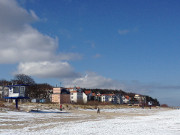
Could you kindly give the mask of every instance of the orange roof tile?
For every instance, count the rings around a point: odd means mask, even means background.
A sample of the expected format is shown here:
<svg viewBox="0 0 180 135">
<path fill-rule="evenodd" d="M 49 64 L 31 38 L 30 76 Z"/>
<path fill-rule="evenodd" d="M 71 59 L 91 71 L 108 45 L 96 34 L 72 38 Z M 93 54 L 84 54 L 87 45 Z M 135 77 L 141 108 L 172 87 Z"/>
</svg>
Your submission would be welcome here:
<svg viewBox="0 0 180 135">
<path fill-rule="evenodd" d="M 91 90 L 87 90 L 83 92 L 86 94 L 90 94 L 91 92 Z"/>
<path fill-rule="evenodd" d="M 70 93 L 77 93 L 77 91 L 70 91 Z"/>
<path fill-rule="evenodd" d="M 125 98 L 127 99 L 131 98 L 130 97 L 126 95 Z"/>
</svg>

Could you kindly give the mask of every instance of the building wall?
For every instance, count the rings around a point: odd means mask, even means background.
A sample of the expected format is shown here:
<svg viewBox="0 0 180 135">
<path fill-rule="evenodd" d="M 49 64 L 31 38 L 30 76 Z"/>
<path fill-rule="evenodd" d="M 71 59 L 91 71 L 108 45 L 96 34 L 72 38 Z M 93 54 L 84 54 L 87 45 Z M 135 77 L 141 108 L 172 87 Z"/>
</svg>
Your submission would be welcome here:
<svg viewBox="0 0 180 135">
<path fill-rule="evenodd" d="M 71 91 L 70 94 L 70 102 L 73 103 L 77 103 L 77 92 Z"/>
<path fill-rule="evenodd" d="M 61 88 L 53 88 L 53 93 L 61 93 Z"/>
<path fill-rule="evenodd" d="M 70 94 L 61 94 L 60 97 L 60 104 L 69 104 L 70 102 Z"/>
<path fill-rule="evenodd" d="M 83 91 L 83 103 L 87 103 L 88 97 Z"/>
<path fill-rule="evenodd" d="M 53 88 L 52 101 L 52 102 L 62 104 L 66 103 L 70 103 L 70 94 L 61 94 L 61 90 L 64 88 Z"/>
<path fill-rule="evenodd" d="M 84 92 L 80 91 L 76 90 L 78 91 L 71 91 L 70 94 L 70 99 L 71 103 L 83 103 L 81 102 L 86 103 L 87 103 L 87 96 Z"/>
<path fill-rule="evenodd" d="M 56 103 L 60 103 L 60 98 L 61 88 L 53 88 L 52 101 L 52 102 Z"/>
<path fill-rule="evenodd" d="M 121 95 L 118 95 L 114 96 L 114 98 L 113 103 L 116 104 L 123 104 L 122 96 Z"/>
<path fill-rule="evenodd" d="M 130 98 L 128 99 L 124 96 L 122 96 L 123 103 L 127 103 L 126 104 L 130 102 Z"/>
<path fill-rule="evenodd" d="M 56 103 L 60 103 L 60 94 L 52 94 L 52 102 Z"/>
<path fill-rule="evenodd" d="M 101 95 L 100 99 L 101 97 L 101 102 L 108 102 L 109 100 L 109 96 L 107 95 Z"/>
<path fill-rule="evenodd" d="M 103 96 L 105 95 L 101 96 L 101 102 L 105 102 L 105 96 Z"/>
<path fill-rule="evenodd" d="M 82 91 L 78 91 L 77 94 L 77 101 L 78 103 L 82 103 L 83 101 L 83 95 Z"/>
</svg>

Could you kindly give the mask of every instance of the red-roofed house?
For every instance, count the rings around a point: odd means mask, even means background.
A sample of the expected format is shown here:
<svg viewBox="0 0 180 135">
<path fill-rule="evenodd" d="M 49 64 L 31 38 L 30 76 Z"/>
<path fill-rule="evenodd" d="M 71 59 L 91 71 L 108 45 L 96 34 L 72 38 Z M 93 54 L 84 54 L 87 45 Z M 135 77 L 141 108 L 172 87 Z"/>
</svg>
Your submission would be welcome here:
<svg viewBox="0 0 180 135">
<path fill-rule="evenodd" d="M 122 97 L 123 103 L 128 104 L 129 103 L 131 98 L 127 95 L 123 95 Z"/>
<path fill-rule="evenodd" d="M 91 90 L 86 90 L 83 92 L 87 95 L 87 99 L 88 101 L 91 100 L 92 96 L 92 94 Z"/>
</svg>

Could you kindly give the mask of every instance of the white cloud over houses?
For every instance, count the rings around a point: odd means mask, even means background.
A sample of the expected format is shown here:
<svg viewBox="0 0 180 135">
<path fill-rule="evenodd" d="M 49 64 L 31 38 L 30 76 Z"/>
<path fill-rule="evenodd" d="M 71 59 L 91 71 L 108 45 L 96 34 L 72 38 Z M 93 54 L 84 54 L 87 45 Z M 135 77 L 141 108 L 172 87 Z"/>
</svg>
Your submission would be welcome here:
<svg viewBox="0 0 180 135">
<path fill-rule="evenodd" d="M 32 23 L 40 19 L 33 10 L 28 11 L 19 6 L 15 0 L 0 0 L 0 64 L 18 64 L 18 67 L 16 73 L 22 73 L 39 77 L 64 77 L 66 78 L 72 76 L 77 76 L 78 73 L 76 73 L 68 62 L 67 62 L 69 60 L 82 58 L 78 53 L 64 53 L 58 52 L 58 38 L 53 38 L 49 36 L 45 35 L 41 33 L 36 29 L 31 26 L 31 22 Z M 65 60 L 66 62 L 61 62 Z"/>
<path fill-rule="evenodd" d="M 65 85 L 68 87 L 79 86 L 83 88 L 100 88 L 104 89 L 102 88 L 111 89 L 123 89 L 124 87 L 124 85 L 117 81 L 113 80 L 112 79 L 101 76 L 93 72 L 90 72 L 86 73 L 86 75 L 82 76 L 71 81 L 71 83 L 67 83 L 67 85 L 65 81 Z"/>
</svg>

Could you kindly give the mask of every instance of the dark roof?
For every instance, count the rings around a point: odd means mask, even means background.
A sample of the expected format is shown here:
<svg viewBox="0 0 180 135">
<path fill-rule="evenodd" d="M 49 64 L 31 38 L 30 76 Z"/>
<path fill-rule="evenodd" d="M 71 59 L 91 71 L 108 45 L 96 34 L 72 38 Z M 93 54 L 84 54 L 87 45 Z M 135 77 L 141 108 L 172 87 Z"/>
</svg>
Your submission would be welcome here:
<svg viewBox="0 0 180 135">
<path fill-rule="evenodd" d="M 68 90 L 64 89 L 62 89 L 61 92 L 61 94 L 70 94 L 70 92 Z"/>
</svg>

